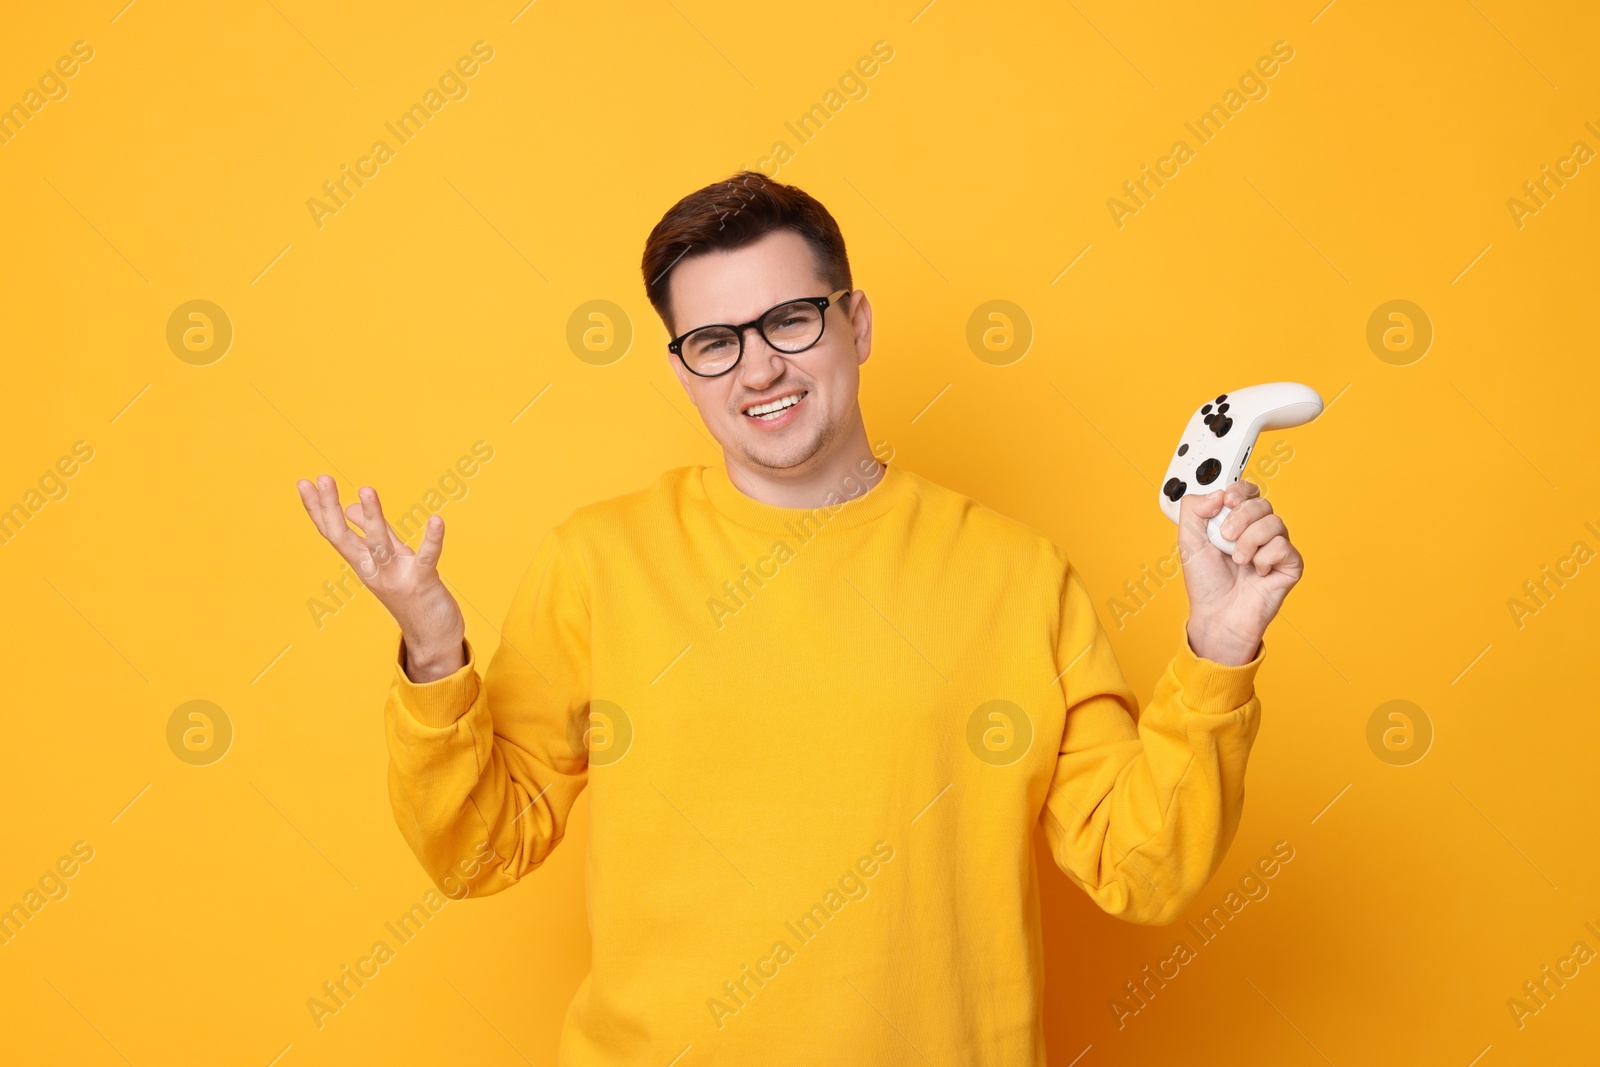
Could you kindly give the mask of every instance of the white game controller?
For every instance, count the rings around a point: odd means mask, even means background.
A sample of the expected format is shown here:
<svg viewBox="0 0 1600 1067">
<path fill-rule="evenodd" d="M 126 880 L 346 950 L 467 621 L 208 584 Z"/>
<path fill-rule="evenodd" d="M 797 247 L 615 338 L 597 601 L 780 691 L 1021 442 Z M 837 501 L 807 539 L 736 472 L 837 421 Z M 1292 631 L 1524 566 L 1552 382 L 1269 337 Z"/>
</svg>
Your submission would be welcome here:
<svg viewBox="0 0 1600 1067">
<path fill-rule="evenodd" d="M 1260 431 L 1308 424 L 1324 410 L 1321 396 L 1308 386 L 1288 381 L 1247 387 L 1217 396 L 1200 407 L 1191 417 L 1169 465 L 1160 490 L 1160 508 L 1175 524 L 1180 518 L 1180 499 L 1190 493 L 1207 493 L 1231 484 L 1241 476 Z M 1207 536 L 1211 544 L 1231 557 L 1237 544 L 1222 537 L 1219 529 L 1232 509 L 1226 506 L 1207 522 Z"/>
</svg>

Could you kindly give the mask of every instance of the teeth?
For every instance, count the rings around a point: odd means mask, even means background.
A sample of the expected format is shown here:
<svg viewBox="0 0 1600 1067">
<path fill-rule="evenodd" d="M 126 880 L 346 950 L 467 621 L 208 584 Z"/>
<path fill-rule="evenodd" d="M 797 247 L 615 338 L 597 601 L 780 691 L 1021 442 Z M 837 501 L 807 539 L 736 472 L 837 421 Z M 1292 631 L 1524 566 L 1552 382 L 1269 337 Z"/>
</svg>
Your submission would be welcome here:
<svg viewBox="0 0 1600 1067">
<path fill-rule="evenodd" d="M 746 409 L 746 414 L 755 417 L 770 417 L 799 402 L 805 394 L 798 393 L 787 396 L 766 404 L 756 405 Z"/>
</svg>

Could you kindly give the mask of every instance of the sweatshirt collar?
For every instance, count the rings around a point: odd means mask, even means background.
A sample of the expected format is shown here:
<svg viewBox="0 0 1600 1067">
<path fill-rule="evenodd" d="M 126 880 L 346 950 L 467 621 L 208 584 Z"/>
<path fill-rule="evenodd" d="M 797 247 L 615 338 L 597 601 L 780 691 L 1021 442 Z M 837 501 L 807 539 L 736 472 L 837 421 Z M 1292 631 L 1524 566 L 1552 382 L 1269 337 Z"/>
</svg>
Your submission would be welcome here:
<svg viewBox="0 0 1600 1067">
<path fill-rule="evenodd" d="M 768 534 L 808 536 L 819 531 L 851 528 L 881 516 L 912 495 L 911 475 L 893 464 L 885 464 L 882 476 L 871 488 L 861 494 L 859 481 L 855 482 L 857 496 L 848 497 L 849 486 L 841 486 L 838 491 L 839 503 L 809 507 L 786 507 L 765 503 L 747 495 L 731 481 L 724 464 L 702 467 L 701 479 L 705 494 L 714 508 L 724 516 L 745 527 Z"/>
</svg>

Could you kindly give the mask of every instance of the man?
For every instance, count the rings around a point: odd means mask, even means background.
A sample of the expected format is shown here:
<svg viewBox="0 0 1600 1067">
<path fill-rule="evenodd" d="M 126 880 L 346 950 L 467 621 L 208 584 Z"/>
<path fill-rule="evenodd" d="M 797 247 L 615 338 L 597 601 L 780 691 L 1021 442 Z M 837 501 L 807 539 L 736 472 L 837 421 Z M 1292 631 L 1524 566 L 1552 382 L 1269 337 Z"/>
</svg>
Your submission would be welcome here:
<svg viewBox="0 0 1600 1067">
<path fill-rule="evenodd" d="M 500 645 L 481 680 L 459 609 L 437 574 L 444 523 L 432 516 L 415 552 L 393 537 L 372 487 L 342 511 L 332 478 L 298 482 L 311 518 L 397 619 L 402 634 L 385 714 L 390 756 L 389 792 L 401 832 L 431 877 L 451 894 L 500 892 L 538 867 L 562 838 L 579 791 L 589 788 L 588 903 L 594 963 L 566 1014 L 561 1064 L 1043 1064 L 1041 939 L 1031 830 L 1041 818 L 1055 862 L 1107 912 L 1138 923 L 1170 923 L 1213 874 L 1239 825 L 1246 761 L 1261 713 L 1253 688 L 1265 628 L 1303 568 L 1282 521 L 1248 483 L 1183 500 L 1180 535 L 1190 610 L 1186 636 L 1141 713 L 1069 558 L 1043 535 L 873 454 L 858 403 L 859 369 L 872 351 L 872 305 L 852 284 L 842 236 L 829 212 L 804 192 L 747 172 L 684 197 L 654 228 L 642 259 L 647 292 L 668 330 L 672 368 L 724 453 L 724 464 L 670 469 L 650 488 L 580 508 L 546 535 L 512 601 Z M 1235 508 L 1221 531 L 1239 545 L 1230 559 L 1209 544 L 1203 525 L 1226 503 Z"/>
</svg>

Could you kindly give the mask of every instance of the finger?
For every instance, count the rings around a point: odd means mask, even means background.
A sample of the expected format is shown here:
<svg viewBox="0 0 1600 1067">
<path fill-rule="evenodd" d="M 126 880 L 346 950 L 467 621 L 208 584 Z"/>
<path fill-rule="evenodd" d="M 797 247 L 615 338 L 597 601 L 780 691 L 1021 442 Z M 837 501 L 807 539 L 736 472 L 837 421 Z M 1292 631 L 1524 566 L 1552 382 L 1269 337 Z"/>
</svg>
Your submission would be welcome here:
<svg viewBox="0 0 1600 1067">
<path fill-rule="evenodd" d="M 1215 514 L 1216 506 L 1220 506 L 1220 496 L 1213 502 L 1215 506 L 1208 508 L 1206 504 L 1208 496 L 1195 494 L 1180 498 L 1179 529 L 1178 543 L 1181 551 L 1186 551 L 1189 559 L 1197 554 L 1216 553 L 1217 549 L 1210 545 L 1206 528 L 1209 517 Z"/>
<path fill-rule="evenodd" d="M 1264 576 L 1277 567 L 1297 558 L 1298 554 L 1286 536 L 1279 535 L 1269 541 L 1256 552 L 1251 562 L 1259 574 Z"/>
<path fill-rule="evenodd" d="M 323 522 L 324 533 L 332 539 L 340 538 L 349 533 L 348 527 L 340 520 L 339 497 L 336 481 L 330 475 L 322 474 L 316 481 L 318 505 Z"/>
<path fill-rule="evenodd" d="M 1223 488 L 1202 494 L 1188 494 L 1180 499 L 1180 521 L 1185 518 L 1201 520 L 1202 528 L 1205 520 L 1217 514 L 1223 506 Z"/>
<path fill-rule="evenodd" d="M 341 556 L 364 582 L 370 582 L 378 577 L 378 568 L 368 547 L 345 520 L 343 511 L 339 505 L 337 485 L 331 476 L 324 474 L 317 479 L 318 498 L 323 519 L 324 532 Z"/>
<path fill-rule="evenodd" d="M 1237 534 L 1251 524 L 1272 513 L 1272 507 L 1270 503 L 1260 498 L 1251 498 L 1233 509 L 1220 526 L 1220 532 L 1223 538 L 1233 541 Z"/>
<path fill-rule="evenodd" d="M 363 506 L 363 538 L 372 554 L 373 559 L 380 567 L 392 561 L 396 555 L 393 542 L 375 489 L 370 486 L 362 486 L 359 493 Z"/>
<path fill-rule="evenodd" d="M 331 541 L 335 540 L 336 523 L 330 521 L 325 495 L 329 487 L 323 482 L 330 477 L 326 475 L 320 475 L 316 481 L 301 479 L 297 484 L 303 502 L 310 517 L 323 536 Z M 334 493 L 336 498 L 336 487 Z"/>
<path fill-rule="evenodd" d="M 364 536 L 366 532 L 364 510 L 364 505 L 358 500 L 345 507 L 345 518 L 361 529 Z M 395 538 L 392 542 L 396 553 L 403 557 L 413 555 L 413 550 L 401 539 Z M 393 526 L 388 528 L 393 532 L 398 532 L 393 530 Z"/>
<path fill-rule="evenodd" d="M 444 523 L 442 517 L 434 514 L 426 523 L 423 538 L 416 553 L 417 563 L 422 566 L 431 569 L 436 567 L 441 554 L 444 531 Z"/>
<path fill-rule="evenodd" d="M 1226 487 L 1224 491 L 1224 503 L 1228 506 L 1236 508 L 1246 501 L 1253 498 L 1259 498 L 1260 494 L 1259 487 L 1247 481 L 1239 480 Z"/>
<path fill-rule="evenodd" d="M 1287 537 L 1287 529 L 1281 517 L 1273 514 L 1249 524 L 1235 540 L 1236 547 L 1233 556 L 1234 561 L 1241 564 L 1249 562 L 1259 548 L 1277 536 Z"/>
<path fill-rule="evenodd" d="M 304 507 L 309 517 L 320 533 L 326 537 L 321 503 L 314 483 L 307 479 L 302 478 L 297 481 L 296 486 Z"/>
<path fill-rule="evenodd" d="M 355 565 L 368 556 L 365 547 L 345 522 L 339 509 L 337 485 L 331 476 L 323 474 L 312 484 L 313 490 L 308 502 L 306 488 L 301 485 L 301 496 L 313 521 L 323 535 L 349 564 Z"/>
</svg>

